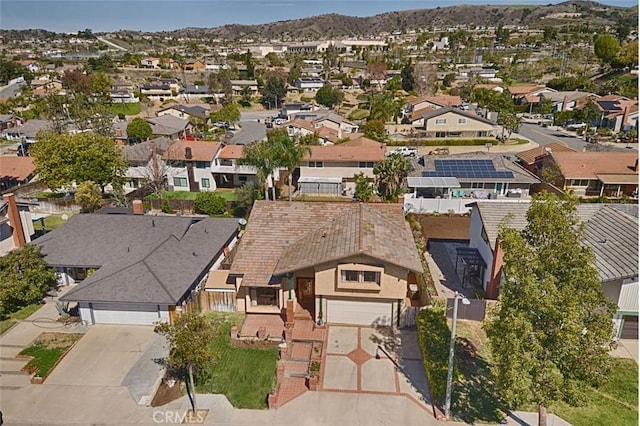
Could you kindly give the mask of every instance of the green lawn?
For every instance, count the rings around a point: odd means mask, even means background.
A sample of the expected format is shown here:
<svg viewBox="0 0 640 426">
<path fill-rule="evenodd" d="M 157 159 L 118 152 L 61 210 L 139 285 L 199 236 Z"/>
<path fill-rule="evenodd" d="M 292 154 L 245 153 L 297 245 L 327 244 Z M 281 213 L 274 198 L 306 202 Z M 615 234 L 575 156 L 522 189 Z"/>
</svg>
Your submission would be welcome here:
<svg viewBox="0 0 640 426">
<path fill-rule="evenodd" d="M 212 365 L 209 371 L 209 378 L 203 383 L 195 385 L 200 393 L 223 393 L 235 408 L 260 409 L 267 408 L 267 395 L 272 389 L 276 382 L 276 363 L 278 359 L 278 348 L 269 348 L 235 347 L 231 345 L 229 333 L 232 325 L 241 325 L 244 314 L 238 313 L 211 313 L 211 318 L 216 321 L 222 321 L 221 334 L 212 342 L 212 346 L 219 352 L 220 356 L 217 362 Z"/>
<path fill-rule="evenodd" d="M 488 340 L 480 322 L 457 320 L 457 331 L 456 364 L 460 373 L 454 384 L 452 403 L 452 411 L 463 420 L 471 423 L 480 422 L 498 422 L 504 410 L 492 381 L 489 369 L 492 361 L 491 353 Z M 612 361 L 614 365 L 609 376 L 609 381 L 599 388 L 591 388 L 586 393 L 586 401 L 580 406 L 574 407 L 562 402 L 557 402 L 548 407 L 548 412 L 553 413 L 576 426 L 623 425 L 638 425 L 638 364 L 633 360 L 613 358 Z M 535 411 L 536 407 L 531 405 L 520 408 L 527 411 Z"/>
<path fill-rule="evenodd" d="M 57 362 L 74 343 L 82 337 L 82 334 L 74 333 L 64 333 L 44 332 L 36 339 L 33 344 L 20 352 L 20 355 L 25 355 L 33 357 L 25 366 L 25 370 L 36 374 L 44 379 Z"/>
<path fill-rule="evenodd" d="M 195 200 L 199 192 L 177 191 L 163 191 L 163 199 L 172 200 Z M 215 194 L 219 195 L 228 201 L 235 201 L 237 198 L 235 192 L 229 191 L 215 191 Z M 145 198 L 149 199 L 157 199 L 156 194 L 151 194 Z"/>
<path fill-rule="evenodd" d="M 53 230 L 63 225 L 66 221 L 62 219 L 62 214 L 51 214 L 44 219 L 46 230 L 49 231 Z M 40 221 L 36 221 L 34 224 L 34 230 L 38 231 L 42 230 L 42 227 Z M 72 213 L 65 213 L 67 217 L 67 220 L 74 214 Z"/>
<path fill-rule="evenodd" d="M 7 319 L 0 321 L 0 336 L 16 324 L 18 322 L 15 320 L 22 320 L 27 318 L 35 312 L 42 307 L 42 304 L 31 304 L 9 315 Z"/>
<path fill-rule="evenodd" d="M 138 101 L 138 103 L 117 103 L 111 105 L 110 110 L 113 114 L 119 115 L 123 114 L 124 115 L 138 115 L 141 111 L 141 105 Z"/>
</svg>

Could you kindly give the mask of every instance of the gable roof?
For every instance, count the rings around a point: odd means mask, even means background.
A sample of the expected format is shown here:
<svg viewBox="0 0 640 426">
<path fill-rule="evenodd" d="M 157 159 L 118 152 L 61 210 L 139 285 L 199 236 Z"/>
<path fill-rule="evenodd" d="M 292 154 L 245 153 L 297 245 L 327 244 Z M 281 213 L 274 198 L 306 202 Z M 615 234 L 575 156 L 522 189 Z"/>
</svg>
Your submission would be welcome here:
<svg viewBox="0 0 640 426">
<path fill-rule="evenodd" d="M 173 105 L 163 108 L 159 112 L 167 111 L 173 109 L 188 115 L 193 116 L 198 118 L 207 119 L 209 115 L 209 110 L 202 106 L 196 105 L 188 105 L 176 104 L 178 105 Z"/>
<path fill-rule="evenodd" d="M 638 152 L 552 152 L 550 154 L 566 179 L 598 179 L 597 174 L 612 174 L 638 176 L 638 171 L 633 170 L 635 164 L 638 159 Z"/>
<path fill-rule="evenodd" d="M 577 213 L 581 220 L 586 223 L 586 233 L 584 244 L 592 248 L 596 256 L 596 264 L 601 282 L 638 276 L 638 205 L 608 204 L 578 204 Z M 511 215 L 507 222 L 507 226 L 518 230 L 524 230 L 527 224 L 526 214 L 531 203 L 515 202 L 484 202 L 480 201 L 475 203 L 474 209 L 478 211 L 486 234 L 492 246 L 495 241 L 504 218 Z"/>
<path fill-rule="evenodd" d="M 191 148 L 191 161 L 212 161 L 221 145 L 219 142 L 195 141 L 180 140 L 173 143 L 165 152 L 162 157 L 164 160 L 176 160 L 183 161 L 187 160 L 186 155 L 186 148 Z"/>
<path fill-rule="evenodd" d="M 450 107 L 444 107 L 438 109 L 426 112 L 422 117 L 423 117 L 425 121 L 438 116 L 448 113 L 452 113 L 481 122 L 486 124 L 493 125 L 497 124 L 494 122 L 479 116 L 473 113 L 456 108 Z"/>
<path fill-rule="evenodd" d="M 35 166 L 32 157 L 1 156 L 0 159 L 0 179 L 4 179 L 8 178 L 20 181 L 24 181 L 35 172 Z"/>
<path fill-rule="evenodd" d="M 243 275 L 242 286 L 265 286 L 273 280 L 274 275 L 290 268 L 295 268 L 308 263 L 317 264 L 330 258 L 336 258 L 332 251 L 343 254 L 350 253 L 362 247 L 373 252 L 375 258 L 405 267 L 410 270 L 421 271 L 421 266 L 410 229 L 404 218 L 403 212 L 399 205 L 389 204 L 367 204 L 319 202 L 281 202 L 255 201 L 246 229 L 231 267 L 231 274 Z M 299 247 L 296 261 L 292 246 Z M 316 244 L 304 247 L 304 241 Z M 322 230 L 326 233 L 324 239 L 318 230 Z M 312 261 L 317 255 L 321 261 Z"/>
<path fill-rule="evenodd" d="M 548 153 L 555 152 L 577 152 L 574 149 L 559 143 L 553 142 L 548 144 L 539 146 L 535 148 L 517 153 L 515 155 L 524 162 L 529 165 L 533 164 L 539 157 Z"/>
<path fill-rule="evenodd" d="M 152 151 L 151 146 L 152 142 L 156 144 L 156 153 L 162 155 L 167 150 L 172 143 L 170 139 L 164 137 L 160 137 L 151 140 L 132 145 L 128 145 L 122 146 L 128 163 L 131 165 L 146 165 L 151 159 Z"/>
<path fill-rule="evenodd" d="M 81 214 L 74 216 L 63 226 L 35 240 L 32 244 L 40 246 L 46 263 L 55 267 L 71 267 L 98 268 L 94 273 L 65 295 L 61 300 L 76 301 L 127 302 L 176 304 L 198 279 L 208 270 L 227 244 L 237 232 L 237 219 L 209 218 L 200 220 L 192 218 L 137 215 Z"/>
<path fill-rule="evenodd" d="M 321 146 L 314 145 L 309 147 L 311 151 L 304 154 L 303 161 L 321 161 L 344 162 L 360 162 L 381 161 L 384 159 L 386 151 L 386 145 L 374 141 L 365 145 L 355 145 L 345 144 Z"/>
<path fill-rule="evenodd" d="M 407 99 L 409 104 L 414 105 L 424 102 L 428 102 L 442 107 L 457 106 L 462 105 L 462 100 L 460 96 L 444 95 L 437 95 L 435 96 L 411 97 Z"/>
<path fill-rule="evenodd" d="M 223 144 L 216 158 L 223 159 L 240 159 L 244 158 L 244 145 L 225 145 Z"/>
<path fill-rule="evenodd" d="M 507 87 L 508 92 L 513 96 L 521 96 L 526 95 L 532 92 L 540 91 L 548 88 L 545 86 L 531 85 L 515 85 Z"/>
<path fill-rule="evenodd" d="M 172 135 L 184 131 L 189 124 L 189 120 L 184 120 L 169 114 L 168 114 L 157 117 L 148 118 L 144 119 L 151 125 L 153 134 L 156 135 Z"/>
</svg>

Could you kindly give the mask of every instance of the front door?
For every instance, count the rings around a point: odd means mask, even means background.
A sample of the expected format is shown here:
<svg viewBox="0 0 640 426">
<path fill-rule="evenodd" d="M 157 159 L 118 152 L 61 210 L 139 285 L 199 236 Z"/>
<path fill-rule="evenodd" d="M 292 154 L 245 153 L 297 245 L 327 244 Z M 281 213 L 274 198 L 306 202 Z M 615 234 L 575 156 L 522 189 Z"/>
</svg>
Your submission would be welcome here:
<svg viewBox="0 0 640 426">
<path fill-rule="evenodd" d="M 312 318 L 314 318 L 315 306 L 314 283 L 314 278 L 297 278 L 297 282 L 296 295 L 298 304 L 300 308 L 307 311 Z"/>
</svg>

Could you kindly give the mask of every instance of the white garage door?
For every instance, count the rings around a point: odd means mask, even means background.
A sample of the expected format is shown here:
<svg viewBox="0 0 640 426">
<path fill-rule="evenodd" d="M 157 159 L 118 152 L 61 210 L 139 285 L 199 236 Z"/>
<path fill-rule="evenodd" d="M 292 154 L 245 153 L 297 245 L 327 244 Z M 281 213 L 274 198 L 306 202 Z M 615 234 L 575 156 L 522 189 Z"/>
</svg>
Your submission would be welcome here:
<svg viewBox="0 0 640 426">
<path fill-rule="evenodd" d="M 351 301 L 327 299 L 327 317 L 326 319 L 328 323 L 335 323 L 361 325 L 373 325 L 392 326 L 392 304 L 387 302 Z"/>
<path fill-rule="evenodd" d="M 109 303 L 93 303 L 93 318 L 96 324 L 121 324 L 144 325 L 151 325 L 160 320 L 158 310 L 156 305 L 132 305 Z"/>
</svg>

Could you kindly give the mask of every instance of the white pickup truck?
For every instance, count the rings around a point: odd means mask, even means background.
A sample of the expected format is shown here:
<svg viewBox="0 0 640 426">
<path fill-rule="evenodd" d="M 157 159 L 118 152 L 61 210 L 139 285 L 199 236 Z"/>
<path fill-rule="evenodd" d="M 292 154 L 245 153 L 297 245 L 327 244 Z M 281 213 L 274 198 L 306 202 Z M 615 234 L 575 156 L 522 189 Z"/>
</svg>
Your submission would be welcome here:
<svg viewBox="0 0 640 426">
<path fill-rule="evenodd" d="M 386 153 L 387 157 L 392 155 L 395 154 L 399 154 L 406 157 L 409 156 L 414 157 L 416 156 L 418 152 L 417 148 L 409 147 L 400 147 Z"/>
</svg>

